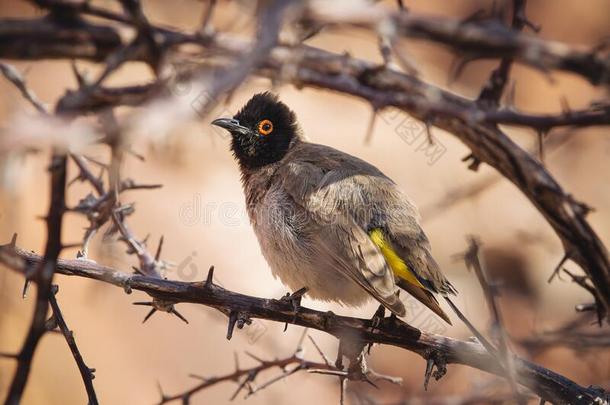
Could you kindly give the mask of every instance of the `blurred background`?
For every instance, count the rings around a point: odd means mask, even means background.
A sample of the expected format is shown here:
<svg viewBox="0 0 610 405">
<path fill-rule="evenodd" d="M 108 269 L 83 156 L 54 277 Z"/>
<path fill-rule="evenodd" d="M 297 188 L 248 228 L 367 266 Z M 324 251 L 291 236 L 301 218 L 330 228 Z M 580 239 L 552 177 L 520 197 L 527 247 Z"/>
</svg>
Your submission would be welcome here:
<svg viewBox="0 0 610 405">
<path fill-rule="evenodd" d="M 436 258 L 460 294 L 456 301 L 474 324 L 487 333 L 490 319 L 476 278 L 455 255 L 466 250 L 466 235 L 479 235 L 492 280 L 502 286 L 500 301 L 513 351 L 583 384 L 610 388 L 610 351 L 607 347 L 573 347 L 541 341 L 546 333 L 578 318 L 573 306 L 591 300 L 584 290 L 565 279 L 546 282 L 563 253 L 562 246 L 548 224 L 516 188 L 484 164 L 474 173 L 460 160 L 469 152 L 454 136 L 432 128 L 437 142 L 434 151 L 426 148 L 425 126 L 402 113 L 388 109 L 378 114 L 370 142 L 365 142 L 372 111 L 364 101 L 329 92 L 283 86 L 273 89 L 296 113 L 308 140 L 329 145 L 370 161 L 390 177 L 418 204 Z M 152 191 L 132 191 L 123 196 L 123 202 L 135 201 L 136 211 L 127 221 L 138 236 L 150 235 L 149 247 L 154 250 L 161 234 L 165 237 L 163 258 L 177 265 L 166 276 L 186 281 L 203 280 L 209 266 L 215 264 L 217 280 L 228 289 L 261 297 L 279 297 L 287 291 L 269 272 L 247 219 L 237 166 L 229 151 L 229 138 L 208 124 L 214 117 L 234 114 L 254 93 L 272 88 L 268 80 L 252 79 L 236 91 L 229 104 L 219 106 L 208 117 L 150 127 L 134 139 L 132 149 L 146 159 L 127 158 L 122 174 L 142 183 L 163 183 L 163 188 Z M 265 359 L 290 356 L 303 330 L 263 321 L 236 333 L 230 342 L 225 339 L 227 319 L 212 309 L 183 304 L 177 307 L 191 324 L 161 312 L 142 325 L 147 309 L 130 304 L 148 298 L 142 293 L 127 295 L 119 288 L 85 279 L 56 276 L 59 303 L 88 365 L 96 369 L 95 385 L 101 404 L 150 404 L 159 401 L 159 386 L 169 395 L 196 384 L 189 374 L 212 376 L 233 372 L 235 352 L 244 367 L 256 364 L 244 354 L 245 350 Z M 588 218 L 605 245 L 610 244 L 610 189 L 608 185 L 610 139 L 607 129 L 590 128 L 581 130 L 557 129 L 548 135 L 545 164 L 565 190 L 596 209 Z M 450 365 L 447 375 L 423 392 L 424 361 L 418 355 L 388 347 L 374 347 L 368 362 L 376 371 L 405 379 L 401 388 L 382 382 L 379 390 L 358 382 L 349 384 L 351 404 L 371 399 L 383 404 L 418 398 L 425 403 L 434 398 L 467 399 L 475 393 L 506 392 L 506 384 L 494 377 L 460 365 Z M 3 155 L 0 165 L 0 243 L 8 242 L 15 231 L 21 248 L 42 252 L 45 241 L 44 216 L 48 206 L 48 147 L 35 152 Z M 610 34 L 610 5 L 607 1 L 541 0 L 528 2 L 527 17 L 541 26 L 540 37 L 591 47 Z M 26 404 L 79 404 L 87 401 L 79 373 L 62 336 L 48 333 L 39 346 L 24 398 Z M 562 97 L 574 110 L 608 96 L 576 76 L 556 72 L 549 76 L 517 64 L 512 70 L 517 108 L 531 113 L 560 112 Z M 456 56 L 437 44 L 401 39 L 399 47 L 410 54 L 426 81 L 468 97 L 476 97 L 497 61 L 479 61 L 468 65 L 460 77 L 450 82 L 448 74 Z M 18 352 L 28 327 L 34 302 L 31 296 L 21 300 L 22 276 L 0 267 L 0 352 Z M 287 403 L 338 404 L 338 384 L 334 378 L 301 372 L 246 399 L 248 404 Z M 14 62 L 38 97 L 50 106 L 76 83 L 68 61 Z M 196 30 L 205 4 L 192 0 L 143 0 L 144 11 L 154 23 Z M 308 44 L 370 60 L 381 61 L 375 37 L 363 31 L 342 29 L 318 34 Z M 213 22 L 218 30 L 245 34 L 253 32 L 252 8 L 247 1 L 219 1 Z M 463 18 L 491 4 L 485 1 L 420 1 L 405 2 L 413 12 Z M 0 128 L 36 114 L 15 88 L 0 78 Z M 98 262 L 129 272 L 136 259 L 125 254 L 125 246 L 97 235 L 89 256 Z M 423 330 L 465 339 L 470 334 L 458 321 L 450 328 L 412 300 L 407 321 Z M 109 84 L 121 85 L 153 79 L 145 65 L 128 64 L 110 78 Z M 226 382 L 195 395 L 193 403 L 227 403 L 237 385 Z M 62 238 L 65 243 L 80 242 L 87 222 L 81 215 L 67 214 Z M 0 17 L 25 17 L 42 14 L 24 1 L 1 0 Z M 305 299 L 305 306 L 361 317 L 371 317 L 377 305 L 353 309 Z M 518 128 L 505 128 L 509 135 L 525 148 L 535 149 L 536 133 Z M 4 397 L 14 370 L 13 360 L 0 359 L 0 397 Z M 313 330 L 309 332 L 327 354 L 336 357 L 337 340 Z M 68 205 L 74 205 L 91 191 L 88 185 L 77 182 L 68 189 Z M 98 146 L 85 148 L 85 155 L 108 160 L 108 150 Z M 306 358 L 320 361 L 313 347 L 306 343 Z M 198 95 L 183 87 L 176 96 L 195 99 Z M 258 377 L 259 384 L 279 373 L 274 369 Z M 80 68 L 99 73 L 97 65 L 77 62 Z M 113 1 L 92 1 L 100 6 L 116 8 Z M 405 134 L 422 133 L 414 142 L 406 142 Z M 587 318 L 578 326 L 596 333 Z M 68 249 L 61 256 L 74 258 L 78 249 Z M 566 267 L 580 275 L 578 267 L 569 262 Z M 70 179 L 78 172 L 70 165 Z M 241 393 L 233 402 L 245 402 Z"/>
</svg>

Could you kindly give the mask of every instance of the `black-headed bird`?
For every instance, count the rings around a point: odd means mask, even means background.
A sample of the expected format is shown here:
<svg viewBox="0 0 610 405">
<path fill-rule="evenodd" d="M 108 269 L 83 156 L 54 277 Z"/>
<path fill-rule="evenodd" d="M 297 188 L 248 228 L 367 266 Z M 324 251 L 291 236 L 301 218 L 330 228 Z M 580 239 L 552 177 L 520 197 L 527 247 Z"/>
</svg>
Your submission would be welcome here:
<svg viewBox="0 0 610 405">
<path fill-rule="evenodd" d="M 274 275 L 293 291 L 306 287 L 308 295 L 314 299 L 337 302 L 351 306 L 361 305 L 372 297 L 397 316 L 405 316 L 405 308 L 398 296 L 399 288 L 406 291 L 450 324 L 450 319 L 439 305 L 434 294 L 455 294 L 455 290 L 443 274 L 431 254 L 430 244 L 420 225 L 417 208 L 392 180 L 371 164 L 334 148 L 304 141 L 295 114 L 272 93 L 255 94 L 234 117 L 216 119 L 211 123 L 229 131 L 232 135 L 231 148 L 240 168 L 248 213 L 262 252 Z"/>
</svg>

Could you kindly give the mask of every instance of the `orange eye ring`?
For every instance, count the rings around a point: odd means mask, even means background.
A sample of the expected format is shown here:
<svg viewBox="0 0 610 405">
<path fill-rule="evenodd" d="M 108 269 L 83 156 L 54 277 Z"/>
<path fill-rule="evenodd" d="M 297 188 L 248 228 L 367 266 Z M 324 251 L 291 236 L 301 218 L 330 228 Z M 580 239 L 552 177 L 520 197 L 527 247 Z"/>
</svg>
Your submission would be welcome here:
<svg viewBox="0 0 610 405">
<path fill-rule="evenodd" d="M 270 134 L 273 130 L 273 125 L 271 121 L 267 119 L 263 120 L 258 123 L 258 131 L 260 134 L 265 136 Z"/>
</svg>

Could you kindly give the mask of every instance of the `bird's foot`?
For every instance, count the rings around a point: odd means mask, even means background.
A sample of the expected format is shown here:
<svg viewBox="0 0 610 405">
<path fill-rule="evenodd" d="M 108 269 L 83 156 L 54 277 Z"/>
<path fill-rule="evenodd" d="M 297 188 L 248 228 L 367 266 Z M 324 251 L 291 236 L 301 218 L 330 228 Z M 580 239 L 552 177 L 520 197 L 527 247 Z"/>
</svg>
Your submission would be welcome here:
<svg viewBox="0 0 610 405">
<path fill-rule="evenodd" d="M 308 289 L 307 287 L 303 287 L 295 292 L 291 294 L 292 293 L 287 293 L 282 298 L 281 296 L 280 301 L 287 302 L 291 304 L 294 312 L 294 316 L 291 323 L 295 323 L 297 314 L 301 306 L 302 297 L 307 293 Z M 288 322 L 285 325 L 284 331 L 286 331 L 288 326 Z"/>
<path fill-rule="evenodd" d="M 297 312 L 301 304 L 301 302 L 303 295 L 307 293 L 308 289 L 307 287 L 303 287 L 295 292 L 291 294 L 292 293 L 287 293 L 282 298 L 281 296 L 280 301 L 287 302 L 291 303 L 295 312 Z"/>
<path fill-rule="evenodd" d="M 385 308 L 383 305 L 379 305 L 378 309 L 376 311 L 371 319 L 371 331 L 373 331 L 379 328 L 385 317 Z"/>
<path fill-rule="evenodd" d="M 379 329 L 379 327 L 382 323 L 385 317 L 385 307 L 381 304 L 376 311 L 371 319 L 371 332 L 373 332 L 377 329 Z M 367 354 L 370 354 L 371 346 L 372 348 L 372 343 L 367 344 Z"/>
</svg>

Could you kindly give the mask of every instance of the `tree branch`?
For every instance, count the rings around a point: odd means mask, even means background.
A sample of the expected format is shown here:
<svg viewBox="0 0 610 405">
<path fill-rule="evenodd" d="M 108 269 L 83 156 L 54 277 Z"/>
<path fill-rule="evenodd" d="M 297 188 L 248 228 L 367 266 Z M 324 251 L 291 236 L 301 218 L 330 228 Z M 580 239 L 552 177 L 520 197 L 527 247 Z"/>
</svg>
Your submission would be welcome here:
<svg viewBox="0 0 610 405">
<path fill-rule="evenodd" d="M 39 257 L 38 261 L 27 268 L 23 268 L 28 280 L 33 280 L 37 286 L 36 303 L 30 327 L 27 336 L 17 357 L 17 368 L 13 377 L 5 403 L 9 405 L 15 405 L 19 404 L 27 382 L 34 354 L 40 339 L 46 330 L 45 323 L 51 295 L 51 286 L 59 255 L 62 249 L 61 236 L 62 221 L 65 208 L 66 169 L 67 157 L 56 150 L 52 156 L 49 169 L 51 176 L 51 194 L 49 211 L 46 219 L 47 227 L 47 239 L 44 257 Z M 31 276 L 27 270 L 35 268 Z"/>
<path fill-rule="evenodd" d="M 53 312 L 53 318 L 64 337 L 68 345 L 77 365 L 87 392 L 88 398 L 88 405 L 97 405 L 98 402 L 93 383 L 95 369 L 91 369 L 86 365 L 74 338 L 73 333 L 68 327 L 63 317 L 55 296 L 58 290 L 58 286 L 54 286 L 53 290 L 49 297 L 49 301 Z"/>
<path fill-rule="evenodd" d="M 601 54 L 602 45 L 589 49 L 573 47 L 562 43 L 540 39 L 534 36 L 522 33 L 506 26 L 496 19 L 477 20 L 473 19 L 460 20 L 433 16 L 425 16 L 412 13 L 391 12 L 369 9 L 342 15 L 326 14 L 315 9 L 309 17 L 330 25 L 339 26 L 348 24 L 374 30 L 382 24 L 387 24 L 386 30 L 393 32 L 398 36 L 421 39 L 439 43 L 451 48 L 467 60 L 498 58 L 508 58 L 545 71 L 554 69 L 567 71 L 579 75 L 594 85 L 606 85 L 610 83 L 610 59 Z M 514 24 L 513 28 L 520 28 Z"/>
<path fill-rule="evenodd" d="M 212 283 L 201 282 L 193 283 L 166 280 L 138 275 L 130 275 L 96 263 L 78 260 L 59 260 L 56 270 L 62 274 L 94 279 L 132 290 L 144 291 L 156 299 L 174 303 L 192 303 L 212 307 L 227 313 L 232 311 L 245 314 L 249 317 L 294 324 L 328 333 L 340 339 L 357 336 L 363 343 L 377 343 L 395 346 L 414 352 L 427 359 L 435 353 L 441 354 L 446 362 L 465 365 L 502 376 L 504 371 L 480 343 L 463 341 L 427 333 L 412 327 L 392 317 L 383 319 L 378 327 L 374 329 L 370 320 L 336 315 L 330 312 L 322 312 L 302 307 L 295 313 L 292 303 L 286 301 L 253 297 L 230 291 Z M 582 387 L 565 377 L 515 356 L 514 361 L 517 381 L 544 399 L 558 404 L 589 404 L 598 397 L 599 392 Z M 10 245 L 0 246 L 0 262 L 22 273 L 30 266 L 40 263 L 43 259 L 35 254 Z"/>
</svg>

